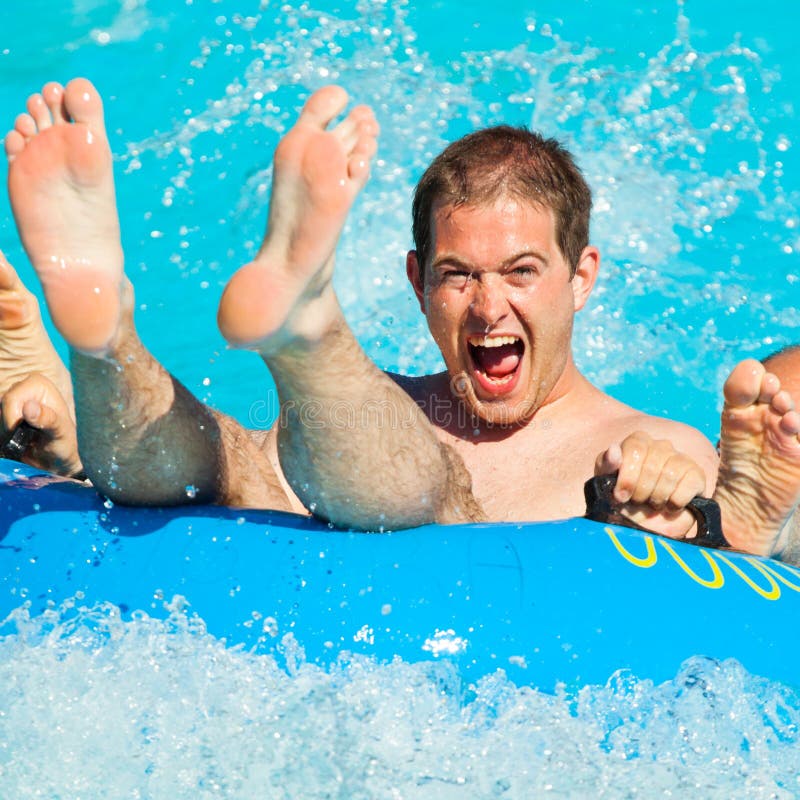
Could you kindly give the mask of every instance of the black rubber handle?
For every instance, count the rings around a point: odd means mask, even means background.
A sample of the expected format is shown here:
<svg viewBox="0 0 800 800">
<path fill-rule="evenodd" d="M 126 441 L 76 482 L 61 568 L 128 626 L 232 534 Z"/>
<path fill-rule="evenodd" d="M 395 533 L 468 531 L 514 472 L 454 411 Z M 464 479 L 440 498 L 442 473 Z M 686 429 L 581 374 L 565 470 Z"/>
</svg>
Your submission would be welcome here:
<svg viewBox="0 0 800 800">
<path fill-rule="evenodd" d="M 584 492 L 586 503 L 586 518 L 594 521 L 615 524 L 655 533 L 631 521 L 620 512 L 619 505 L 612 495 L 618 475 L 617 474 L 596 476 L 585 483 Z M 725 548 L 730 547 L 722 531 L 721 516 L 718 504 L 712 499 L 696 496 L 687 507 L 697 521 L 698 530 L 696 537 L 683 540 L 687 543 L 714 548 Z"/>
<path fill-rule="evenodd" d="M 38 430 L 25 421 L 21 421 L 12 432 L 10 436 L 0 448 L 0 455 L 1 457 L 19 461 Z"/>
<path fill-rule="evenodd" d="M 0 457 L 21 462 L 23 455 L 35 436 L 40 432 L 37 429 L 25 421 L 21 421 L 15 428 L 5 442 L 0 445 Z M 70 475 L 66 473 L 58 473 L 78 481 L 87 481 L 87 474 L 81 470 L 80 472 Z"/>
</svg>

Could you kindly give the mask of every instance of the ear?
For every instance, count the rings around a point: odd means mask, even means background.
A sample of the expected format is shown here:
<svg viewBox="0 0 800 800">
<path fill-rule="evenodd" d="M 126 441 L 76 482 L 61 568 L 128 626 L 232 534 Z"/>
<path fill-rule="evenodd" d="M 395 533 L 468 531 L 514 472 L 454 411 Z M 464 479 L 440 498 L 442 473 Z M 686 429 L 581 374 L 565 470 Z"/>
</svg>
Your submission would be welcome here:
<svg viewBox="0 0 800 800">
<path fill-rule="evenodd" d="M 574 275 L 571 282 L 573 290 L 574 302 L 574 308 L 576 312 L 584 307 L 593 288 L 599 272 L 600 262 L 600 255 L 598 249 L 588 245 L 582 252 Z"/>
<path fill-rule="evenodd" d="M 420 271 L 419 261 L 415 250 L 412 250 L 407 253 L 406 266 L 407 277 L 414 291 L 419 303 L 422 313 L 425 314 L 425 305 L 424 286 Z"/>
</svg>

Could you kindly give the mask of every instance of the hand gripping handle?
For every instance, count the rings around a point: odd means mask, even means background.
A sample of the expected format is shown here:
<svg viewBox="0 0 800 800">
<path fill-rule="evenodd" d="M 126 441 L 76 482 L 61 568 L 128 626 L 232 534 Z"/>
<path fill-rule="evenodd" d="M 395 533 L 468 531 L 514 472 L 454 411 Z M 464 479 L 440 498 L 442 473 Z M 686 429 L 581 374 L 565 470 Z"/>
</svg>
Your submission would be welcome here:
<svg viewBox="0 0 800 800">
<path fill-rule="evenodd" d="M 641 530 L 647 530 L 628 519 L 620 512 L 619 505 L 612 495 L 616 484 L 617 473 L 609 475 L 594 476 L 584 484 L 584 492 L 586 503 L 585 518 L 595 521 L 616 524 Z M 725 548 L 730 547 L 722 531 L 720 508 L 713 499 L 696 496 L 687 507 L 696 520 L 698 529 L 696 537 L 684 539 L 686 543 L 715 548 Z"/>
<path fill-rule="evenodd" d="M 21 421 L 14 429 L 4 443 L 0 447 L 0 457 L 15 460 L 19 460 L 37 432 L 38 430 L 25 421 Z"/>
</svg>

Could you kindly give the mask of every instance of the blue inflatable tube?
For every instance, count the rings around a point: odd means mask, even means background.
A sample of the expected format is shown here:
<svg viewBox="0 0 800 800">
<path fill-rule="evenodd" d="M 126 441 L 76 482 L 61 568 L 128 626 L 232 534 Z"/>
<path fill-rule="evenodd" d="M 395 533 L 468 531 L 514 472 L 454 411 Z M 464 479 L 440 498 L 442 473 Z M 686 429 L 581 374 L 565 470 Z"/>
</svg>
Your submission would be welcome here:
<svg viewBox="0 0 800 800">
<path fill-rule="evenodd" d="M 0 459 L 0 557 L 1 563 L 0 620 L 27 603 L 32 614 L 76 596 L 86 605 L 109 600 L 128 614 L 138 611 L 164 617 L 164 601 L 180 595 L 217 638 L 263 652 L 277 650 L 284 635 L 291 632 L 311 662 L 330 663 L 344 653 L 363 653 L 384 661 L 398 656 L 410 662 L 440 658 L 453 659 L 469 681 L 500 668 L 516 683 L 551 691 L 560 683 L 572 688 L 605 681 L 623 667 L 658 682 L 674 677 L 681 663 L 691 655 L 738 659 L 750 672 L 797 686 L 800 651 L 795 631 L 800 614 L 800 570 L 770 560 L 690 546 L 638 532 L 575 519 L 551 523 L 430 526 L 385 535 L 335 531 L 316 521 L 289 514 L 200 507 L 161 509 L 110 507 L 92 489 Z M 9 633 L 8 619 L 0 631 Z"/>
</svg>

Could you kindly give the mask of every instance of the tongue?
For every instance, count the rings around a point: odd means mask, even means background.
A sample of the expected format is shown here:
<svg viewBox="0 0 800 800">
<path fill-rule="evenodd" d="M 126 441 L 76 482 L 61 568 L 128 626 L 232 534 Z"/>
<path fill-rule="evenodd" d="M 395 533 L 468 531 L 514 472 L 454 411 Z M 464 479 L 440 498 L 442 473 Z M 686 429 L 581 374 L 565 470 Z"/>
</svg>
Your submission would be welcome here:
<svg viewBox="0 0 800 800">
<path fill-rule="evenodd" d="M 493 378 L 502 378 L 512 373 L 518 366 L 520 359 L 517 345 L 512 344 L 495 347 L 478 347 L 474 349 L 477 364 L 486 375 Z"/>
</svg>

